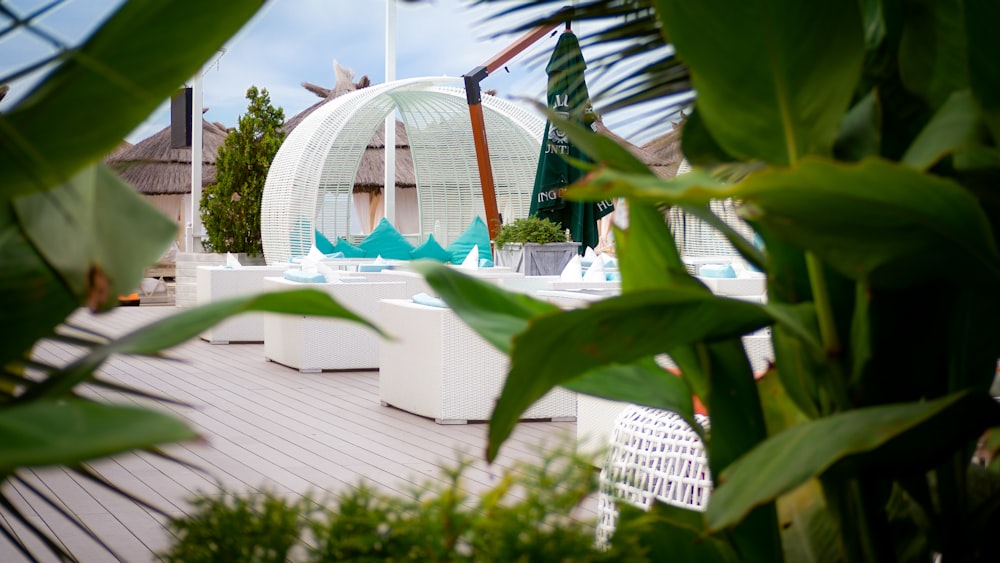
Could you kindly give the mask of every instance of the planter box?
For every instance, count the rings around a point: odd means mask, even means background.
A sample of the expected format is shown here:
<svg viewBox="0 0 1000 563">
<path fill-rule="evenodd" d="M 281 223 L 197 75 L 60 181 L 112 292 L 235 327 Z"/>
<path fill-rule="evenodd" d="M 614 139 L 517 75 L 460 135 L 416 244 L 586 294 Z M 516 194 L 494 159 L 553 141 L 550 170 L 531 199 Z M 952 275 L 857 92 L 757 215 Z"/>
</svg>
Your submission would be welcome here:
<svg viewBox="0 0 1000 563">
<path fill-rule="evenodd" d="M 509 243 L 495 250 L 495 264 L 499 267 L 508 267 L 517 272 L 523 272 L 526 276 L 559 275 L 573 256 L 579 253 L 580 242 L 567 242 L 565 243 Z"/>
</svg>

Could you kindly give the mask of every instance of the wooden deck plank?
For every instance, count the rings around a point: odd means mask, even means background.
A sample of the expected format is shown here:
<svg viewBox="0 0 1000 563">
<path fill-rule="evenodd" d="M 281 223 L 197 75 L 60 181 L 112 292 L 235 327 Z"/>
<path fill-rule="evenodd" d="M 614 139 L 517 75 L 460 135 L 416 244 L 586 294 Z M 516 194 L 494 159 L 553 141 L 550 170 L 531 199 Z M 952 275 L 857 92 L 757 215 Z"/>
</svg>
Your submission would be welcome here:
<svg viewBox="0 0 1000 563">
<path fill-rule="evenodd" d="M 474 460 L 466 476 L 468 489 L 475 493 L 493 485 L 500 470 L 520 461 L 538 462 L 546 449 L 572 438 L 576 424 L 564 422 L 524 422 L 519 424 L 493 467 L 482 461 L 488 427 L 484 424 L 448 426 L 378 403 L 378 371 L 303 373 L 265 360 L 261 344 L 213 345 L 195 338 L 166 352 L 170 360 L 140 357 L 115 357 L 100 370 L 103 378 L 188 403 L 184 405 L 155 403 L 104 389 L 89 389 L 86 393 L 102 399 L 156 407 L 187 420 L 205 440 L 166 447 L 166 452 L 200 469 L 193 469 L 141 451 L 91 464 L 96 472 L 174 516 L 189 510 L 188 500 L 194 495 L 215 492 L 220 486 L 237 492 L 265 488 L 293 496 L 309 493 L 322 498 L 346 491 L 363 480 L 382 490 L 404 493 L 429 480 L 440 481 L 439 467 L 464 457 Z M 82 518 L 128 561 L 150 561 L 170 543 L 161 516 L 106 492 L 103 488 L 58 469 L 28 472 L 26 480 L 54 496 L 66 509 Z M 83 533 L 70 527 L 60 515 L 21 486 L 8 486 L 5 493 L 34 521 L 48 527 L 73 554 L 84 561 L 112 560 Z M 99 317 L 81 312 L 73 317 L 74 322 L 113 337 L 122 335 L 179 310 L 171 307 L 127 307 Z M 68 363 L 80 350 L 66 344 L 46 343 L 35 354 L 52 363 Z M 13 547 L 0 537 L 0 561 L 21 561 Z M 594 502 L 581 509 L 581 516 L 594 518 Z M 13 522 L 13 528 L 23 533 L 22 525 Z"/>
</svg>

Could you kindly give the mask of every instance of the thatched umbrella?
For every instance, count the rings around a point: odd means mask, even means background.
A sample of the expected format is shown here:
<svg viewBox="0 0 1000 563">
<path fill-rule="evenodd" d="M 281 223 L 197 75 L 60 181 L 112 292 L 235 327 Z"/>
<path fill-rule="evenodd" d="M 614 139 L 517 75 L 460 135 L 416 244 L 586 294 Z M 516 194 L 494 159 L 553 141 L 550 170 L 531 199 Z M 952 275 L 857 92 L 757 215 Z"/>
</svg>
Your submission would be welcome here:
<svg viewBox="0 0 1000 563">
<path fill-rule="evenodd" d="M 119 174 L 122 179 L 131 184 L 165 215 L 177 221 L 179 247 L 187 251 L 192 251 L 184 247 L 186 225 L 190 222 L 191 172 L 191 148 L 171 148 L 171 128 L 169 126 L 134 145 L 118 147 L 103 160 Z M 216 181 L 216 160 L 219 147 L 223 144 L 228 132 L 224 125 L 203 121 L 202 188 Z"/>
<path fill-rule="evenodd" d="M 657 157 L 662 160 L 671 164 L 674 168 L 671 174 L 664 177 L 673 177 L 677 172 L 676 167 L 678 167 L 683 159 L 683 154 L 681 148 L 681 134 L 684 121 L 684 116 L 682 113 L 682 120 L 678 123 L 672 124 L 672 130 L 667 133 L 653 139 L 642 146 L 643 150 Z"/>
<path fill-rule="evenodd" d="M 658 176 L 662 178 L 671 178 L 676 175 L 681 160 L 679 156 L 674 160 L 665 154 L 659 153 L 649 148 L 655 140 L 640 147 L 613 133 L 599 117 L 595 122 L 595 131 L 600 134 L 611 139 L 624 148 L 646 165 Z M 679 134 L 677 138 L 678 153 L 679 155 Z"/>
<path fill-rule="evenodd" d="M 307 116 L 326 103 L 344 94 L 367 87 L 371 84 L 367 76 L 362 76 L 359 81 L 354 82 L 353 72 L 344 68 L 334 61 L 334 69 L 336 80 L 334 87 L 329 89 L 307 82 L 302 86 L 322 99 L 287 120 L 282 128 L 289 135 Z M 384 125 L 377 128 L 362 158 L 355 181 L 355 190 L 362 192 L 381 192 L 384 182 L 385 138 Z M 395 131 L 396 161 L 396 188 L 416 188 L 416 182 L 408 139 L 403 123 L 397 119 Z"/>
<path fill-rule="evenodd" d="M 384 124 L 377 128 L 360 161 L 354 185 L 355 193 L 368 194 L 369 224 L 374 225 L 376 218 L 380 213 L 383 194 L 385 167 L 385 129 Z M 370 86 L 371 82 L 366 75 L 355 83 L 353 72 L 333 61 L 336 83 L 329 89 L 307 82 L 302 86 L 322 99 L 287 120 L 282 128 L 289 135 L 307 116 L 323 105 L 340 96 L 353 91 Z M 416 180 L 411 153 L 404 124 L 396 119 L 395 136 L 395 183 L 398 199 L 400 195 L 399 189 L 416 188 Z M 415 206 L 415 197 L 406 197 L 413 200 Z M 408 225 L 398 225 L 405 229 Z"/>
<path fill-rule="evenodd" d="M 105 158 L 105 162 L 111 166 L 123 179 L 133 185 L 139 193 L 146 195 L 191 194 L 191 148 L 171 148 L 171 131 L 169 126 L 155 134 L 124 150 L 117 149 Z M 228 132 L 225 125 L 203 121 L 202 183 L 203 187 L 215 182 L 216 172 L 216 160 L 219 147 L 223 144 Z"/>
</svg>

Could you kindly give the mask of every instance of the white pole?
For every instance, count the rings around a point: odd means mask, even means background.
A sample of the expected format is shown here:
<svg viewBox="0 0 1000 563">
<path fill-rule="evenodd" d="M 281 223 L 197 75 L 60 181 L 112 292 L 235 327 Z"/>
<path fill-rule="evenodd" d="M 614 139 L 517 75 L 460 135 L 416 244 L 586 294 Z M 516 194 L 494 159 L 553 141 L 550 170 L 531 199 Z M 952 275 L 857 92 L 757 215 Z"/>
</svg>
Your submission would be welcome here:
<svg viewBox="0 0 1000 563">
<path fill-rule="evenodd" d="M 384 125 L 385 130 L 384 177 L 385 214 L 392 225 L 397 225 L 396 215 L 395 156 L 396 141 L 395 134 L 396 113 L 394 109 L 387 115 Z M 386 37 L 385 60 L 385 79 L 387 83 L 395 80 L 395 50 L 396 0 L 386 0 Z"/>
<path fill-rule="evenodd" d="M 192 119 L 191 124 L 192 130 L 191 163 L 191 243 L 188 248 L 188 252 L 203 252 L 202 243 L 203 227 L 200 216 L 200 202 L 202 191 L 203 130 L 202 115 L 203 107 L 202 81 L 204 69 L 200 69 L 193 82 L 192 91 Z"/>
<path fill-rule="evenodd" d="M 217 63 L 226 52 L 226 48 L 221 48 L 198 72 L 193 80 L 192 91 L 192 108 L 191 125 L 192 135 L 191 160 L 192 164 L 191 171 L 190 233 L 187 239 L 188 245 L 187 252 L 202 252 L 203 248 L 201 244 L 204 233 L 200 215 L 200 201 L 202 193 L 203 149 L 203 92 L 202 83 L 203 77 L 209 67 Z"/>
</svg>

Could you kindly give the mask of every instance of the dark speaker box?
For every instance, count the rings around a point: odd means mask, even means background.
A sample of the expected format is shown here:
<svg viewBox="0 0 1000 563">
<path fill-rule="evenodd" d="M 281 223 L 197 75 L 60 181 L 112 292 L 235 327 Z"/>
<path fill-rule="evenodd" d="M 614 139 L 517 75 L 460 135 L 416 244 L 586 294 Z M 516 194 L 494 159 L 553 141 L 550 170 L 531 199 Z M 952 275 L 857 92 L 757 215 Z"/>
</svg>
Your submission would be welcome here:
<svg viewBox="0 0 1000 563">
<path fill-rule="evenodd" d="M 191 147 L 192 143 L 192 113 L 193 109 L 192 88 L 181 88 L 171 99 L 171 148 L 184 148 Z"/>
</svg>

